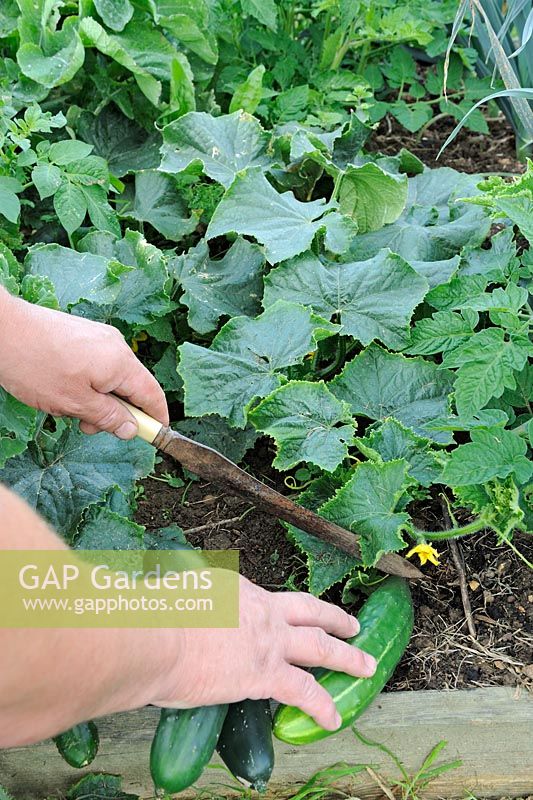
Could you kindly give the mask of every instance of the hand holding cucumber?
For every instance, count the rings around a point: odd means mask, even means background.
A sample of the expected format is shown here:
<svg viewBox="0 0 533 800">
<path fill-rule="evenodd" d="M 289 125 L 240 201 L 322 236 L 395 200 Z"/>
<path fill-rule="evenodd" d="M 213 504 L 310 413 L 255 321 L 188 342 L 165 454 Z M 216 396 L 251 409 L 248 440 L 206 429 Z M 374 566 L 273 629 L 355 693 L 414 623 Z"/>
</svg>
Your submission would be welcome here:
<svg viewBox="0 0 533 800">
<path fill-rule="evenodd" d="M 375 671 L 375 659 L 341 640 L 357 634 L 358 622 L 343 610 L 305 593 L 287 592 L 271 593 L 240 577 L 240 627 L 235 629 L 181 630 L 173 642 L 171 631 L 165 644 L 167 669 L 164 689 L 152 702 L 163 707 L 191 707 L 239 701 L 245 697 L 253 699 L 270 698 L 300 708 L 324 728 L 334 731 L 341 723 L 331 697 L 302 666 L 319 666 L 344 672 L 353 676 L 370 677 Z"/>
</svg>

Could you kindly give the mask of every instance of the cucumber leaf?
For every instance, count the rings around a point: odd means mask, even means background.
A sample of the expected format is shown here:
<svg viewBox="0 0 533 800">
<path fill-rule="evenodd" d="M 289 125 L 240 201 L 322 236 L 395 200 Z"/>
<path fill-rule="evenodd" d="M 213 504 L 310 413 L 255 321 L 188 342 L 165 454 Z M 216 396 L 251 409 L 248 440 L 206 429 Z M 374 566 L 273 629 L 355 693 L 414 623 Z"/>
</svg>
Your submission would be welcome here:
<svg viewBox="0 0 533 800">
<path fill-rule="evenodd" d="M 29 251 L 25 264 L 27 273 L 47 277 L 54 286 L 60 306 L 64 310 L 75 309 L 76 314 L 107 322 L 119 319 L 131 324 L 144 325 L 149 323 L 155 318 L 166 314 L 174 308 L 166 289 L 169 276 L 162 253 L 137 232 L 128 231 L 122 240 L 103 232 L 89 233 L 79 244 L 81 253 L 53 244 L 36 246 Z"/>
<path fill-rule="evenodd" d="M 360 166 L 348 165 L 338 183 L 337 198 L 341 212 L 350 216 L 356 221 L 359 233 L 363 234 L 369 231 L 375 231 L 387 224 L 395 222 L 403 211 L 406 203 L 408 190 L 407 177 L 403 175 L 397 176 L 386 172 L 377 165 L 370 162 Z"/>
<path fill-rule="evenodd" d="M 178 370 L 184 382 L 186 415 L 201 416 L 208 414 L 218 414 L 236 427 L 244 427 L 249 409 L 254 399 L 265 397 L 284 382 L 283 369 L 302 362 L 306 354 L 315 349 L 317 341 L 338 332 L 338 327 L 315 315 L 306 307 L 283 301 L 278 301 L 257 318 L 235 317 L 223 326 L 208 349 L 187 341 L 178 348 L 180 355 Z"/>
<path fill-rule="evenodd" d="M 451 373 L 421 358 L 406 358 L 402 355 L 389 353 L 376 344 L 372 344 L 346 365 L 343 371 L 327 385 L 338 398 L 349 403 L 353 414 L 377 420 L 393 417 L 422 436 L 426 436 L 440 443 L 447 444 L 453 442 L 449 432 L 426 430 L 426 424 L 448 412 L 449 404 L 448 398 L 453 386 Z"/>
<path fill-rule="evenodd" d="M 266 152 L 271 137 L 263 129 L 258 120 L 241 110 L 232 114 L 216 117 L 203 112 L 191 112 L 163 127 L 163 138 L 161 171 L 174 174 L 180 173 L 192 164 L 200 164 L 207 176 L 227 187 L 231 185 L 237 173 L 247 167 L 256 166 L 265 169 L 271 162 Z"/>
<path fill-rule="evenodd" d="M 155 450 L 139 440 L 123 442 L 106 433 L 89 436 L 80 433 L 77 423 L 58 423 L 56 433 L 42 432 L 25 452 L 10 459 L 0 471 L 0 480 L 11 488 L 39 513 L 58 531 L 68 539 L 73 536 L 80 522 L 83 510 L 89 505 L 101 501 L 111 487 L 118 486 L 126 495 L 132 490 L 136 479 L 147 476 L 152 470 L 155 462 Z"/>
<path fill-rule="evenodd" d="M 277 454 L 272 465 L 281 470 L 289 470 L 302 461 L 313 464 L 329 472 L 333 472 L 348 454 L 348 447 L 353 438 L 355 428 L 349 407 L 346 403 L 338 400 L 328 389 L 324 383 L 313 383 L 301 381 L 291 381 L 277 389 L 269 395 L 254 409 L 249 413 L 249 418 L 256 429 L 273 437 L 277 446 Z"/>
<path fill-rule="evenodd" d="M 357 260 L 363 260 L 373 256 L 382 248 L 387 247 L 410 262 L 414 260 L 428 262 L 447 260 L 458 254 L 465 245 L 481 245 L 490 230 L 490 220 L 486 212 L 465 203 L 457 203 L 455 198 L 467 194 L 475 194 L 478 180 L 476 176 L 465 175 L 448 168 L 432 169 L 409 179 L 406 208 L 397 221 L 378 230 L 360 235 L 353 240 L 350 250 L 350 256 Z"/>
<path fill-rule="evenodd" d="M 155 170 L 143 170 L 135 173 L 135 189 L 133 202 L 124 204 L 120 209 L 120 216 L 151 224 L 161 234 L 170 241 L 178 242 L 194 231 L 198 224 L 198 215 L 194 214 L 187 216 L 187 205 L 180 195 L 173 179 L 169 176 Z"/>
<path fill-rule="evenodd" d="M 191 327 L 199 333 L 207 333 L 215 329 L 221 316 L 255 316 L 260 310 L 260 300 L 262 292 L 262 273 L 265 261 L 261 249 L 239 236 L 224 257 L 219 260 L 211 260 L 207 243 L 204 239 L 186 253 L 176 257 L 169 262 L 169 271 L 178 281 L 184 291 L 180 299 L 189 309 L 188 320 Z"/>
<path fill-rule="evenodd" d="M 321 513 L 335 523 L 359 536 L 364 566 L 374 566 L 383 553 L 399 551 L 407 544 L 402 535 L 410 523 L 409 515 L 405 512 L 396 510 L 399 501 L 407 488 L 415 483 L 408 475 L 408 463 L 402 459 L 392 461 L 383 463 L 374 463 L 368 462 L 358 465 L 349 481 L 321 508 Z"/>
<path fill-rule="evenodd" d="M 423 299 L 428 289 L 427 281 L 416 272 L 401 257 L 384 250 L 368 261 L 345 263 L 323 263 L 310 252 L 285 263 L 269 273 L 265 280 L 265 295 L 263 303 L 266 307 L 281 298 L 297 302 L 304 296 L 315 312 L 326 318 L 339 315 L 343 334 L 351 335 L 366 345 L 375 339 L 392 348 L 402 348 L 409 340 L 409 323 L 414 310 Z"/>
<path fill-rule="evenodd" d="M 354 443 L 363 454 L 371 460 L 380 460 L 386 462 L 402 459 L 408 463 L 408 474 L 418 481 L 423 487 L 428 487 L 433 483 L 438 483 L 442 474 L 442 469 L 446 459 L 446 455 L 432 449 L 430 440 L 419 436 L 394 419 L 387 419 L 377 428 L 372 428 L 365 437 L 356 438 Z"/>
<path fill-rule="evenodd" d="M 290 191 L 279 194 L 267 180 L 259 166 L 238 173 L 215 211 L 207 230 L 208 240 L 231 232 L 252 236 L 265 246 L 266 259 L 272 264 L 295 256 L 309 249 L 317 232 L 325 232 L 325 248 L 335 253 L 342 253 L 347 249 L 356 229 L 353 222 L 335 210 L 336 205 L 322 200 L 299 202 Z"/>
<path fill-rule="evenodd" d="M 141 550 L 144 546 L 144 527 L 105 507 L 93 505 L 87 511 L 77 533 L 74 545 L 76 549 L 85 550 Z"/>
</svg>

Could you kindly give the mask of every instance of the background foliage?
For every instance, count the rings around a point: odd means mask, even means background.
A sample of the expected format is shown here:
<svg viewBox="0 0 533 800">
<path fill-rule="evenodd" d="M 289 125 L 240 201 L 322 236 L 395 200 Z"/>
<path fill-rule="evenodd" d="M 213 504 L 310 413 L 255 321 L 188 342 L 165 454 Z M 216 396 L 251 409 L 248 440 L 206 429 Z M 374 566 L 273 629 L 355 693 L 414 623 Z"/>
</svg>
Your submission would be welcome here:
<svg viewBox="0 0 533 800">
<path fill-rule="evenodd" d="M 387 112 L 413 131 L 445 113 L 459 119 L 490 86 L 472 75 L 475 53 L 464 44 L 453 51 L 448 74 L 449 100 L 443 94 L 444 56 L 455 3 L 393 3 L 293 2 L 130 0 L 9 0 L 0 11 L 0 45 L 4 58 L 0 75 L 0 283 L 29 301 L 117 325 L 159 379 L 172 402 L 174 425 L 239 461 L 261 433 L 276 443 L 275 468 L 293 473 L 305 489 L 298 500 L 361 535 L 365 568 L 372 568 L 381 553 L 488 528 L 514 549 L 513 530 L 532 530 L 531 406 L 533 390 L 531 319 L 533 168 L 514 181 L 463 175 L 448 168 L 429 170 L 408 151 L 386 158 L 364 151 L 374 123 Z M 51 421 L 0 391 L 0 476 L 46 516 L 71 543 L 102 547 L 102 530 L 107 531 L 106 546 L 137 546 L 149 536 L 131 521 L 136 481 L 154 469 L 154 451 L 140 443 L 123 444 L 104 434 L 87 440 L 70 421 Z M 289 534 L 308 557 L 310 590 L 318 593 L 354 572 L 353 560 L 290 527 Z M 446 532 L 418 531 L 412 518 L 417 506 L 444 492 L 453 508 L 469 510 L 469 522 Z M 478 109 L 468 122 L 482 132 L 487 124 Z"/>
</svg>

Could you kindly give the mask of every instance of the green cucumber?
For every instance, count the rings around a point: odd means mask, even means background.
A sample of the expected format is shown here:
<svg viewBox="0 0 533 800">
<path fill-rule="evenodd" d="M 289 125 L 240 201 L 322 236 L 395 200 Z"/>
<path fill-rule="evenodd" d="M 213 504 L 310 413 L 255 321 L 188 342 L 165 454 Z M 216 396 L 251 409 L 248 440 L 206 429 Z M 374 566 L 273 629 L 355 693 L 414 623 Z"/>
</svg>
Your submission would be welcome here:
<svg viewBox="0 0 533 800">
<path fill-rule="evenodd" d="M 97 755 L 99 744 L 98 730 L 94 722 L 88 721 L 74 726 L 70 729 L 59 735 L 54 737 L 54 741 L 60 754 L 69 765 L 75 768 L 82 768 L 90 764 Z"/>
<path fill-rule="evenodd" d="M 395 577 L 389 577 L 376 589 L 363 606 L 358 616 L 361 632 L 347 641 L 375 657 L 377 661 L 377 670 L 372 678 L 354 678 L 346 674 L 323 669 L 314 671 L 317 680 L 330 694 L 342 719 L 342 728 L 349 726 L 370 704 L 381 691 L 390 677 L 407 646 L 413 629 L 413 608 L 409 587 L 405 580 Z M 280 705 L 275 715 L 273 731 L 276 738 L 291 744 L 300 745 L 316 741 L 335 733 L 323 729 L 309 716 L 296 707 Z"/>
<path fill-rule="evenodd" d="M 274 767 L 274 754 L 272 738 L 272 719 L 269 700 L 247 700 L 231 704 L 228 711 L 217 746 L 218 753 L 230 771 L 241 783 L 260 792 L 265 791 Z"/>
<path fill-rule="evenodd" d="M 161 789 L 169 793 L 177 793 L 188 787 L 198 779 L 213 755 L 228 709 L 228 705 L 213 705 L 187 709 L 162 709 L 158 726 L 151 746 L 150 761 L 151 773 L 156 789 Z"/>
</svg>

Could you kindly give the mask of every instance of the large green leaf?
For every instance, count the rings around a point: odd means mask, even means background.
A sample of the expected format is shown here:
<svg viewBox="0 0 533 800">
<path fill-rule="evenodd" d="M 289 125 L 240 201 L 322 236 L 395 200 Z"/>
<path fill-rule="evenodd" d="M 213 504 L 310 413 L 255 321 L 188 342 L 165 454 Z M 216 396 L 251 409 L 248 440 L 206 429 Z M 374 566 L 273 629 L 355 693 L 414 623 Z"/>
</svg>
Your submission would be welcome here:
<svg viewBox="0 0 533 800">
<path fill-rule="evenodd" d="M 102 53 L 108 56 L 133 74 L 140 89 L 150 102 L 158 106 L 162 90 L 161 83 L 140 64 L 132 54 L 128 45 L 132 41 L 120 39 L 118 35 L 109 35 L 101 25 L 94 19 L 86 16 L 80 23 L 80 30 L 84 44 L 94 47 Z M 164 37 L 161 37 L 164 42 Z"/>
<path fill-rule="evenodd" d="M 160 18 L 160 25 L 164 28 L 178 41 L 209 64 L 216 64 L 218 57 L 217 39 L 213 32 L 206 26 L 202 26 L 188 14 L 178 13 L 172 13 Z"/>
<path fill-rule="evenodd" d="M 478 180 L 477 176 L 464 175 L 449 168 L 441 168 L 427 171 L 409 180 L 408 196 L 405 210 L 397 221 L 377 231 L 359 235 L 353 241 L 349 252 L 357 261 L 369 258 L 386 246 L 409 261 L 429 262 L 452 259 L 465 245 L 481 245 L 490 230 L 490 219 L 484 210 L 462 203 L 457 203 L 454 198 L 476 193 Z"/>
<path fill-rule="evenodd" d="M 104 321 L 119 319 L 132 324 L 147 324 L 156 317 L 166 314 L 174 307 L 166 291 L 168 277 L 165 262 L 160 251 L 149 243 L 137 232 L 128 231 L 122 240 L 102 232 L 89 234 L 79 243 L 81 253 L 54 244 L 34 246 L 29 252 L 24 265 L 28 273 L 49 278 L 54 286 L 61 308 L 65 310 L 75 307 L 75 313 Z"/>
<path fill-rule="evenodd" d="M 337 196 L 339 203 L 340 210 L 354 219 L 361 234 L 371 231 L 375 231 L 387 224 L 395 222 L 403 211 L 407 200 L 408 184 L 406 175 L 397 176 L 386 172 L 374 163 L 370 162 L 360 166 L 348 165 L 338 184 Z"/>
<path fill-rule="evenodd" d="M 441 443 L 450 443 L 453 437 L 447 432 L 428 431 L 424 426 L 436 418 L 446 415 L 449 407 L 449 396 L 453 386 L 451 373 L 446 370 L 440 370 L 437 365 L 420 358 L 406 358 L 402 355 L 390 353 L 372 344 L 346 365 L 343 371 L 328 385 L 335 395 L 349 403 L 352 413 L 377 420 L 393 417 L 423 436 L 427 436 Z"/>
<path fill-rule="evenodd" d="M 305 203 L 298 201 L 290 191 L 279 194 L 266 179 L 260 167 L 254 167 L 237 174 L 234 181 L 223 197 L 212 218 L 207 231 L 207 239 L 233 232 L 252 236 L 264 245 L 268 262 L 275 263 L 295 256 L 310 248 L 317 232 L 325 232 L 325 248 L 335 253 L 343 253 L 348 247 L 355 230 L 350 220 L 334 210 L 336 205 L 320 200 Z"/>
<path fill-rule="evenodd" d="M 68 538 L 74 534 L 80 521 L 83 510 L 90 504 L 100 501 L 111 487 L 117 485 L 127 494 L 132 490 L 135 480 L 146 476 L 154 468 L 155 454 L 154 449 L 138 440 L 123 442 L 106 433 L 88 437 L 80 433 L 76 424 L 60 427 L 56 434 L 42 433 L 37 441 L 24 453 L 9 460 L 0 472 L 0 480 L 11 488 L 47 519 L 54 528 Z"/>
<path fill-rule="evenodd" d="M 202 418 L 190 418 L 182 421 L 173 427 L 181 433 L 220 452 L 231 460 L 237 463 L 243 459 L 247 451 L 254 446 L 258 434 L 250 425 L 243 429 L 231 427 L 226 420 L 216 415 L 210 415 Z"/>
<path fill-rule="evenodd" d="M 179 241 L 194 231 L 198 224 L 198 215 L 187 216 L 187 205 L 178 192 L 174 180 L 169 176 L 155 170 L 144 170 L 136 173 L 135 178 L 135 191 L 132 203 L 124 205 L 120 211 L 121 216 L 132 218 L 139 221 L 150 223 L 158 232 L 171 241 Z"/>
<path fill-rule="evenodd" d="M 97 12 L 103 21 L 105 25 L 115 31 L 122 31 L 125 26 L 130 20 L 133 14 L 133 7 L 129 0 L 93 0 Z"/>
<path fill-rule="evenodd" d="M 209 349 L 187 342 L 179 347 L 180 357 L 179 372 L 184 382 L 186 414 L 190 416 L 217 414 L 228 419 L 235 427 L 244 427 L 247 413 L 254 399 L 264 397 L 284 382 L 282 371 L 289 366 L 302 362 L 306 354 L 316 348 L 317 341 L 336 332 L 338 327 L 315 315 L 306 307 L 283 301 L 279 301 L 257 318 L 236 317 L 224 325 L 213 341 Z"/>
<path fill-rule="evenodd" d="M 67 310 L 83 298 L 97 304 L 107 304 L 114 301 L 118 293 L 118 284 L 108 272 L 108 260 L 101 256 L 90 253 L 80 253 L 56 244 L 35 245 L 29 251 L 25 261 L 25 268 L 28 275 L 41 276 L 49 279 L 54 287 L 61 310 Z"/>
<path fill-rule="evenodd" d="M 84 519 L 78 530 L 75 543 L 76 549 L 87 550 L 141 550 L 144 546 L 143 538 L 144 528 L 136 523 L 105 507 L 92 506 L 85 515 Z"/>
<path fill-rule="evenodd" d="M 48 88 L 59 86 L 71 80 L 82 66 L 85 58 L 85 50 L 76 27 L 76 18 L 65 19 L 61 30 L 51 30 L 47 23 L 47 17 L 52 14 L 54 3 L 38 1 L 31 8 L 27 3 L 19 19 L 20 46 L 17 52 L 17 61 L 24 76 Z M 35 18 L 28 24 L 28 13 Z M 41 16 L 35 13 L 40 5 Z"/>
<path fill-rule="evenodd" d="M 108 249 L 110 262 L 109 269 L 119 275 L 119 292 L 113 303 L 107 308 L 102 309 L 105 321 L 116 317 L 131 324 L 140 325 L 147 325 L 156 318 L 164 316 L 175 308 L 168 295 L 168 274 L 165 259 L 159 249 L 148 243 L 140 233 L 128 230 L 122 240 L 102 233 L 90 233 L 78 245 L 79 249 L 91 252 L 98 253 L 102 246 Z M 86 313 L 80 304 L 76 313 Z"/>
<path fill-rule="evenodd" d="M 410 267 L 402 258 L 384 250 L 368 261 L 347 263 L 322 263 L 315 255 L 308 253 L 285 263 L 269 273 L 265 280 L 265 307 L 282 298 L 300 303 L 303 298 L 319 314 L 327 318 L 338 315 L 343 328 L 342 332 L 352 336 L 367 345 L 376 338 L 391 348 L 402 348 L 409 340 L 409 323 L 415 307 L 422 301 L 428 289 L 427 281 Z"/>
<path fill-rule="evenodd" d="M 401 550 L 406 544 L 401 533 L 409 526 L 410 517 L 406 512 L 396 510 L 399 501 L 408 486 L 413 484 L 407 473 L 408 464 L 402 459 L 381 463 L 364 463 L 359 465 L 350 479 L 321 509 L 322 514 L 342 527 L 359 535 L 362 554 L 365 566 L 374 565 L 384 553 Z"/>
<path fill-rule="evenodd" d="M 484 407 L 492 397 L 500 398 L 506 388 L 513 390 L 516 386 L 515 372 L 523 370 L 529 357 L 533 355 L 533 345 L 526 336 L 507 337 L 505 331 L 499 328 L 489 328 L 479 332 L 447 354 L 442 361 L 445 368 L 458 368 L 455 384 L 455 401 L 459 415 L 472 415 Z"/>
<path fill-rule="evenodd" d="M 265 398 L 258 406 L 249 413 L 249 419 L 258 430 L 273 437 L 277 446 L 277 454 L 272 465 L 281 470 L 288 470 L 302 461 L 313 464 L 329 472 L 333 472 L 348 454 L 348 447 L 353 438 L 355 428 L 349 407 L 346 403 L 338 400 L 328 389 L 324 383 L 313 383 L 301 381 L 291 381 L 277 389 Z"/>
<path fill-rule="evenodd" d="M 403 459 L 409 464 L 408 473 L 422 485 L 427 487 L 439 481 L 445 461 L 445 456 L 431 448 L 431 444 L 428 439 L 419 436 L 396 420 L 392 418 L 386 420 L 377 428 L 372 428 L 365 437 L 355 439 L 355 444 L 362 453 L 369 459 L 388 461 Z"/>
<path fill-rule="evenodd" d="M 274 31 L 277 29 L 277 8 L 275 0 L 241 0 L 241 6 L 244 15 L 251 16 Z"/>
<path fill-rule="evenodd" d="M 452 258 L 432 261 L 423 261 L 415 259 L 409 259 L 410 266 L 421 275 L 425 277 L 431 289 L 450 280 L 457 271 L 461 261 L 461 256 L 455 254 Z"/>
<path fill-rule="evenodd" d="M 221 316 L 255 316 L 260 309 L 260 300 L 263 288 L 262 283 L 262 273 L 264 265 L 264 257 L 260 248 L 239 237 L 221 260 L 211 260 L 207 243 L 204 239 L 187 252 L 171 260 L 169 264 L 169 269 L 184 290 L 180 301 L 189 308 L 188 320 L 191 327 L 199 333 L 207 333 L 215 329 Z"/>
<path fill-rule="evenodd" d="M 129 172 L 157 167 L 160 161 L 159 152 L 161 141 L 161 135 L 155 130 L 149 133 L 121 113 L 113 104 L 108 104 L 97 116 L 88 111 L 83 111 L 76 123 L 76 129 L 78 137 L 94 146 L 94 153 L 106 159 L 110 170 L 115 176 L 120 177 Z"/>
<path fill-rule="evenodd" d="M 514 473 L 518 483 L 526 483 L 533 475 L 533 463 L 527 457 L 527 442 L 514 432 L 497 427 L 488 429 L 476 429 L 471 431 L 471 443 L 460 445 L 452 451 L 442 476 L 442 481 L 452 486 L 463 486 L 485 483 L 495 478 L 505 478 Z"/>
<path fill-rule="evenodd" d="M 161 171 L 175 174 L 181 172 L 191 164 L 200 163 L 206 175 L 227 187 L 231 185 L 237 173 L 247 167 L 256 166 L 264 169 L 271 163 L 266 151 L 271 137 L 263 129 L 258 121 L 249 114 L 239 110 L 232 114 L 217 117 L 201 112 L 189 112 L 163 128 L 162 162 L 160 167 Z"/>
</svg>

